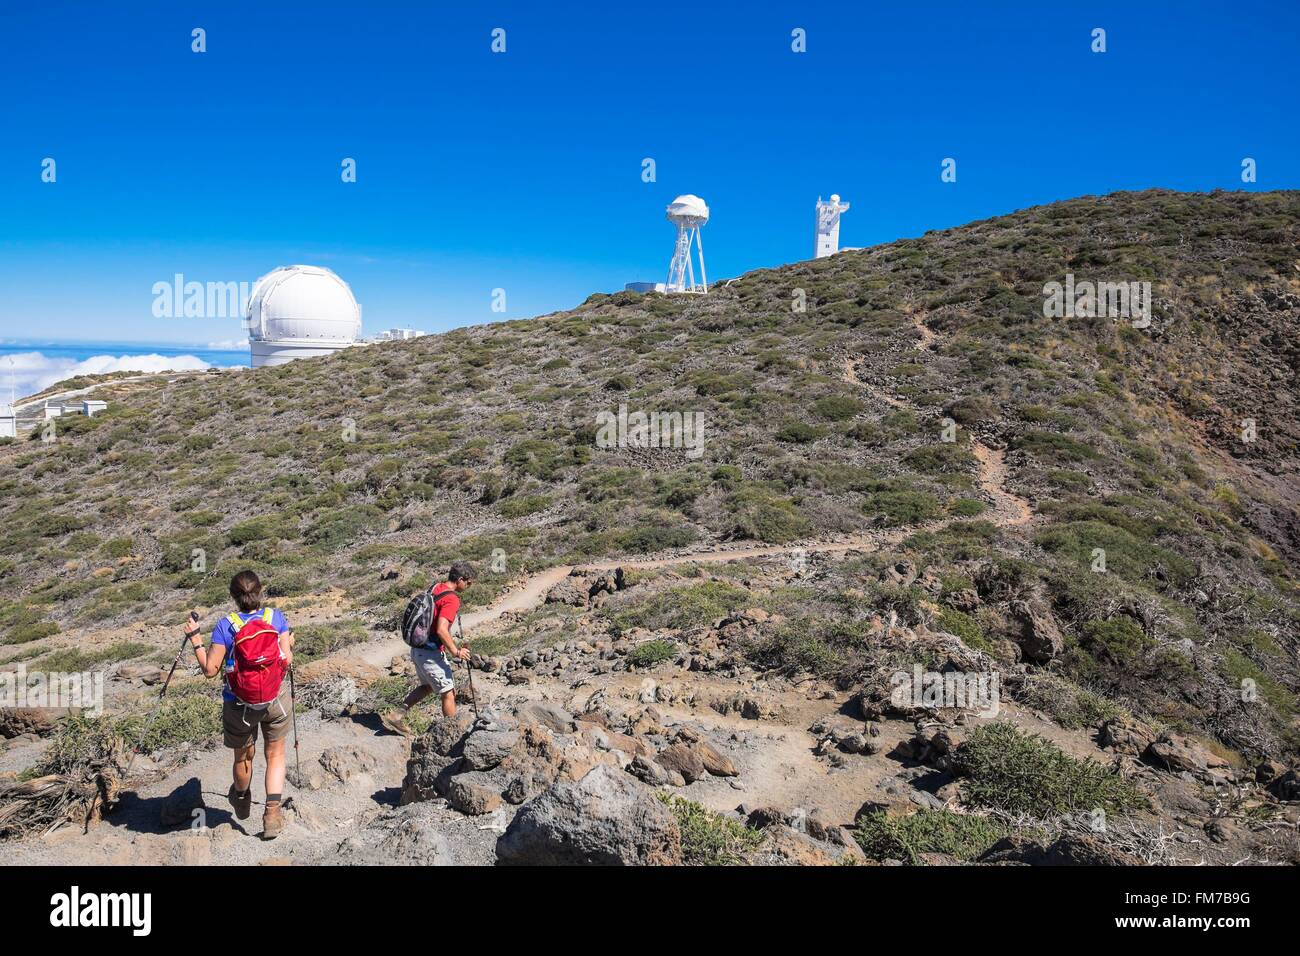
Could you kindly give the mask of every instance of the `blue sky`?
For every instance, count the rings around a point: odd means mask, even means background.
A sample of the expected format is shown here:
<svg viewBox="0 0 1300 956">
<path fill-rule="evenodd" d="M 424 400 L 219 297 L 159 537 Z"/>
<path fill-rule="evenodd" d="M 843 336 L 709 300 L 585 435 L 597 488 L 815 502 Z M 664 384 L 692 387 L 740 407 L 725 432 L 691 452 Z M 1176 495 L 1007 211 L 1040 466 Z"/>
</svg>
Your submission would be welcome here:
<svg viewBox="0 0 1300 956">
<path fill-rule="evenodd" d="M 565 308 L 631 280 L 663 280 L 673 242 L 663 207 L 679 192 L 696 192 L 713 208 L 703 240 L 711 279 L 809 257 L 816 196 L 838 192 L 853 205 L 841 225 L 843 245 L 871 245 L 1059 199 L 1120 189 L 1295 188 L 1300 181 L 1296 118 L 1298 6 L 1191 3 L 966 2 L 805 4 L 542 4 L 173 2 L 75 3 L 4 4 L 0 23 L 0 337 L 199 344 L 243 337 L 237 319 L 154 318 L 151 288 L 178 272 L 195 281 L 250 281 L 277 265 L 304 261 L 332 267 L 353 285 L 369 332 L 404 324 L 435 331 L 504 317 L 490 310 L 493 288 L 506 289 L 509 319 Z M 1259 183 L 1243 186 L 1239 164 L 1247 155 L 1258 161 Z M 1107 29 L 1107 53 L 1089 51 L 1093 27 Z M 940 161 L 957 159 L 957 183 L 940 182 Z M 358 182 L 340 181 L 343 157 L 357 160 Z M 206 29 L 207 53 L 190 52 L 194 27 Z M 57 183 L 40 182 L 44 157 L 57 162 Z M 790 50 L 795 27 L 807 30 L 807 53 Z M 489 50 L 495 27 L 506 29 L 506 53 Z M 644 157 L 656 161 L 657 182 L 641 182 Z"/>
</svg>

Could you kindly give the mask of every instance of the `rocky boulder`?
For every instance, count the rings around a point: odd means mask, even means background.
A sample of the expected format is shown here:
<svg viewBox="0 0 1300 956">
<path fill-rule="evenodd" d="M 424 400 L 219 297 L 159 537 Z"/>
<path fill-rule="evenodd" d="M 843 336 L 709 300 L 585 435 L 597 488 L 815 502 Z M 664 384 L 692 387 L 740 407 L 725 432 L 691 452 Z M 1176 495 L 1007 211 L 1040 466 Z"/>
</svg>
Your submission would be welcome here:
<svg viewBox="0 0 1300 956">
<path fill-rule="evenodd" d="M 1185 771 L 1198 775 L 1220 775 L 1231 769 L 1228 762 L 1195 740 L 1170 732 L 1165 732 L 1150 744 L 1145 751 L 1144 760 L 1158 767 L 1175 772 Z"/>
<path fill-rule="evenodd" d="M 1152 727 L 1133 718 L 1125 717 L 1114 717 L 1102 723 L 1099 729 L 1098 741 L 1101 747 L 1134 757 L 1141 757 L 1157 737 L 1157 733 Z"/>
<path fill-rule="evenodd" d="M 44 736 L 52 732 L 61 713 L 61 709 L 47 708 L 0 708 L 0 737 L 10 738 L 29 733 Z"/>
<path fill-rule="evenodd" d="M 346 783 L 355 776 L 368 774 L 376 768 L 376 759 L 370 752 L 355 745 L 341 745 L 326 749 L 319 757 L 320 764 L 323 769 L 342 783 Z"/>
<path fill-rule="evenodd" d="M 578 781 L 560 781 L 521 809 L 496 846 L 499 863 L 518 865 L 673 865 L 681 862 L 681 833 L 674 817 L 650 789 L 627 774 L 606 765 L 598 765 Z"/>
<path fill-rule="evenodd" d="M 1014 621 L 1020 626 L 1017 638 L 1024 659 L 1032 663 L 1045 664 L 1059 656 L 1065 648 L 1065 637 L 1050 610 L 1043 603 L 1036 601 L 1015 601 L 1010 608 Z"/>
<path fill-rule="evenodd" d="M 422 735 L 413 742 L 399 802 L 406 804 L 445 795 L 450 779 L 462 766 L 464 743 L 470 727 L 470 718 L 462 712 L 457 718 L 438 720 Z"/>
</svg>

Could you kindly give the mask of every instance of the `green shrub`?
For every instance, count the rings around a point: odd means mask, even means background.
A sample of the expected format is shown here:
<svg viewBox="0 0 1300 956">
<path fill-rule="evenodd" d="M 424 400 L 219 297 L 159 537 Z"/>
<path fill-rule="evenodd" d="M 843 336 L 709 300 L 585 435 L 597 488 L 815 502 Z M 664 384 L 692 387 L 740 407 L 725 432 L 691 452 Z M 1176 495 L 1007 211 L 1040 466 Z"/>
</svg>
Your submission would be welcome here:
<svg viewBox="0 0 1300 956">
<path fill-rule="evenodd" d="M 1172 551 L 1145 541 L 1128 530 L 1101 521 L 1087 520 L 1056 525 L 1037 535 L 1036 542 L 1047 551 L 1067 557 L 1084 567 L 1091 569 L 1094 549 L 1104 549 L 1106 569 L 1129 581 L 1140 582 L 1152 579 L 1161 579 L 1176 587 L 1184 587 L 1196 579 L 1197 569 L 1194 562 Z"/>
<path fill-rule="evenodd" d="M 994 652 L 994 645 L 985 635 L 982 627 L 976 619 L 965 613 L 946 606 L 941 612 L 938 623 L 943 630 L 960 638 L 967 646 L 990 654 Z"/>
<path fill-rule="evenodd" d="M 1086 622 L 1083 627 L 1083 644 L 1094 657 L 1102 657 L 1120 665 L 1128 665 L 1136 661 L 1152 643 L 1138 623 L 1128 616 L 1119 616 L 1108 620 L 1094 620 Z"/>
<path fill-rule="evenodd" d="M 749 591 L 724 582 L 707 581 L 682 585 L 658 592 L 622 608 L 611 615 L 610 622 L 615 634 L 622 634 L 636 627 L 643 627 L 651 630 L 674 629 L 709 626 L 732 610 L 742 606 L 750 597 Z"/>
<path fill-rule="evenodd" d="M 626 657 L 627 664 L 631 667 L 636 668 L 650 667 L 662 662 L 673 658 L 677 653 L 676 645 L 672 641 L 661 639 L 656 639 L 641 644 L 632 650 Z"/>
<path fill-rule="evenodd" d="M 961 814 L 946 810 L 921 809 L 906 816 L 892 817 L 883 812 L 872 812 L 859 817 L 854 835 L 865 854 L 872 860 L 899 860 L 913 865 L 921 863 L 921 853 L 941 853 L 966 863 L 975 860 L 1012 831 L 1010 827 L 994 818 L 972 814 Z"/>
<path fill-rule="evenodd" d="M 699 804 L 678 796 L 659 792 L 655 795 L 671 810 L 678 824 L 682 838 L 683 860 L 689 865 L 703 865 L 724 866 L 745 864 L 749 856 L 762 844 L 764 838 L 762 832 L 749 828 L 739 821 L 729 819 L 711 811 Z"/>
<path fill-rule="evenodd" d="M 41 773 L 75 773 L 90 762 L 111 752 L 115 741 L 120 741 L 128 748 L 135 746 L 148 721 L 148 710 L 127 716 L 90 718 L 82 716 L 72 716 L 62 719 L 40 764 Z M 142 741 L 142 750 L 148 752 L 202 741 L 220 732 L 221 700 L 213 689 L 205 685 L 194 685 L 192 689 L 179 690 L 165 698 Z"/>
<path fill-rule="evenodd" d="M 876 492 L 865 497 L 862 508 L 865 515 L 883 517 L 883 524 L 890 525 L 912 524 L 930 520 L 938 516 L 941 510 L 939 502 L 933 495 L 923 491 L 890 490 Z"/>
<path fill-rule="evenodd" d="M 304 540 L 318 550 L 330 553 L 338 550 L 379 527 L 383 517 L 383 511 L 374 505 L 367 505 L 335 509 L 328 509 L 320 513 L 306 531 Z"/>
<path fill-rule="evenodd" d="M 840 395 L 830 395 L 817 400 L 813 405 L 813 409 L 818 416 L 833 421 L 843 421 L 849 419 L 862 412 L 863 407 L 862 403 L 853 397 Z"/>
<path fill-rule="evenodd" d="M 1031 430 L 1011 439 L 1009 447 L 1016 450 L 1022 450 L 1047 461 L 1078 462 L 1096 458 L 1098 453 L 1091 445 L 1068 436 L 1055 433 Z"/>
<path fill-rule="evenodd" d="M 1095 728 L 1108 719 L 1127 715 L 1125 709 L 1113 701 L 1080 687 L 1068 679 L 1037 670 L 1027 676 L 1018 693 L 1018 699 L 1028 705 L 1046 711 L 1058 724 L 1067 729 Z"/>
<path fill-rule="evenodd" d="M 283 523 L 278 517 L 270 516 L 261 516 L 237 524 L 231 528 L 227 534 L 227 539 L 232 546 L 241 546 L 252 542 L 285 537 L 289 535 Z"/>
<path fill-rule="evenodd" d="M 902 462 L 913 470 L 929 475 L 968 473 L 976 464 L 974 457 L 968 450 L 955 443 L 937 443 L 916 448 L 904 455 Z"/>
<path fill-rule="evenodd" d="M 60 628 L 57 624 L 44 620 L 27 621 L 14 626 L 5 634 L 4 643 L 9 644 L 23 644 L 38 640 L 59 633 Z"/>
<path fill-rule="evenodd" d="M 815 441 L 824 435 L 824 431 L 820 428 L 811 425 L 805 422 L 789 422 L 776 433 L 777 440 L 788 443 L 797 444 L 805 444 Z"/>
<path fill-rule="evenodd" d="M 955 753 L 955 771 L 966 778 L 961 788 L 970 805 L 1041 818 L 1097 809 L 1120 813 L 1146 806 L 1147 802 L 1133 784 L 1111 769 L 1091 760 L 1079 760 L 1068 755 L 1043 737 L 1021 731 L 1012 724 L 1000 721 L 978 727 Z"/>
<path fill-rule="evenodd" d="M 39 661 L 45 670 L 72 673 L 90 670 L 97 664 L 112 663 L 142 656 L 152 650 L 150 646 L 139 642 L 127 641 L 120 641 L 99 650 L 85 650 L 79 647 L 66 648 L 50 652 Z"/>
<path fill-rule="evenodd" d="M 551 498 L 547 495 L 540 494 L 507 498 L 498 505 L 503 516 L 509 518 L 518 518 L 528 516 L 546 510 L 551 505 Z"/>
<path fill-rule="evenodd" d="M 806 618 L 799 618 L 788 622 L 774 632 L 762 635 L 745 648 L 746 657 L 758 668 L 792 673 L 809 672 L 827 679 L 841 676 L 846 669 L 847 651 L 857 647 L 861 642 L 861 633 L 855 626 L 836 621 L 825 621 Z"/>
<path fill-rule="evenodd" d="M 733 537 L 754 539 L 770 543 L 781 544 L 806 536 L 812 528 L 811 522 L 801 514 L 793 501 L 777 496 L 765 488 L 755 485 L 748 485 L 735 490 L 727 499 L 727 507 L 735 518 L 730 530 Z"/>
<path fill-rule="evenodd" d="M 321 624 L 314 624 L 294 628 L 294 661 L 296 665 L 305 664 L 326 656 L 348 646 L 366 641 L 369 635 L 363 623 L 355 620 L 344 620 Z"/>
</svg>

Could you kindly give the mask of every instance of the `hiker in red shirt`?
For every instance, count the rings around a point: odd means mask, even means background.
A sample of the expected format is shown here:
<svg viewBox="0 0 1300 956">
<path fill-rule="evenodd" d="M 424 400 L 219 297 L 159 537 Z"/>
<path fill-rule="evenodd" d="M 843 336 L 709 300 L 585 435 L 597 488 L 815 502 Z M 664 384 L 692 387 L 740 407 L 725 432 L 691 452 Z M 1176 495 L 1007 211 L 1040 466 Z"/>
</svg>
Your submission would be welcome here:
<svg viewBox="0 0 1300 956">
<path fill-rule="evenodd" d="M 461 606 L 460 594 L 470 587 L 477 574 L 469 562 L 455 562 L 449 570 L 446 581 L 436 583 L 430 590 L 434 605 L 433 621 L 436 641 L 431 636 L 426 646 L 411 648 L 411 655 L 420 683 L 406 697 L 401 707 L 395 707 L 381 715 L 381 722 L 390 730 L 408 737 L 415 735 L 406 720 L 407 712 L 435 691 L 440 695 L 443 716 L 454 717 L 456 713 L 455 687 L 452 667 L 447 655 L 468 662 L 471 655 L 467 646 L 458 646 L 450 631 Z"/>
</svg>

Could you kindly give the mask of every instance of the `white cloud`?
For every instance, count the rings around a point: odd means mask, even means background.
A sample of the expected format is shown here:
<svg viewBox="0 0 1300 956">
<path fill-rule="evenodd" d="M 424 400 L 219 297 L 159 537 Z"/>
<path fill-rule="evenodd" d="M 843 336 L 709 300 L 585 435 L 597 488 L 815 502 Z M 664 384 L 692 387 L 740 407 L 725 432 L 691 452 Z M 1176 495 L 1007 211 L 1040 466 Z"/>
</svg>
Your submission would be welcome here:
<svg viewBox="0 0 1300 956">
<path fill-rule="evenodd" d="M 37 393 L 60 381 L 76 376 L 117 372 L 147 372 L 202 370 L 211 367 L 209 363 L 193 355 L 164 356 L 156 354 L 114 356 L 110 355 L 92 356 L 80 361 L 67 358 L 52 357 L 35 352 L 13 353 L 0 360 L 0 383 L 7 402 L 10 369 L 12 369 L 15 392 L 18 397 Z"/>
<path fill-rule="evenodd" d="M 249 348 L 249 341 L 247 337 L 239 340 L 225 340 L 207 343 L 207 348 L 211 350 L 242 351 Z"/>
</svg>

